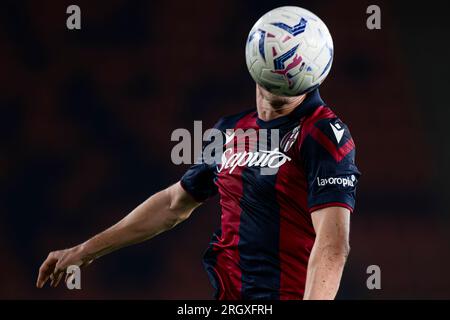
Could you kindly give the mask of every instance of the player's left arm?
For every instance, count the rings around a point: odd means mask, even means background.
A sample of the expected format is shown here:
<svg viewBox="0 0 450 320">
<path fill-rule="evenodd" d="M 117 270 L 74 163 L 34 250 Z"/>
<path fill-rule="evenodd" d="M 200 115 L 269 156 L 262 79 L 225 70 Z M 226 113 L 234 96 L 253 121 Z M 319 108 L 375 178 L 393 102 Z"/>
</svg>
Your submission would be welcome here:
<svg viewBox="0 0 450 320">
<path fill-rule="evenodd" d="M 301 155 L 307 175 L 308 185 L 308 206 L 313 227 L 316 235 L 308 263 L 304 299 L 334 299 L 337 293 L 346 260 L 349 253 L 349 242 L 350 216 L 355 206 L 356 190 L 360 174 L 355 163 L 355 146 L 348 127 L 343 123 L 328 109 L 322 109 L 322 118 L 312 119 L 310 124 L 305 124 L 303 134 L 305 138 L 301 147 Z"/>
<path fill-rule="evenodd" d="M 316 236 L 315 242 L 309 259 L 304 298 L 306 300 L 325 300 L 334 299 L 337 293 L 346 260 L 350 250 L 349 241 L 350 219 L 350 213 L 349 209 L 341 207 L 328 207 L 312 212 L 312 220 Z"/>
</svg>

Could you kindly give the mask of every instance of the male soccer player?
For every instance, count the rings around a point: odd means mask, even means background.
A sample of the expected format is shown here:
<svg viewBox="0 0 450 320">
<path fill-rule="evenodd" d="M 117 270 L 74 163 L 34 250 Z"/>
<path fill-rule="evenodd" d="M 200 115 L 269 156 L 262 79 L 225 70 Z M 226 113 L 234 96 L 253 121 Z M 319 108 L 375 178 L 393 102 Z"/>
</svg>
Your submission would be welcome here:
<svg viewBox="0 0 450 320">
<path fill-rule="evenodd" d="M 41 288 L 50 277 L 53 287 L 59 283 L 69 265 L 83 266 L 108 253 L 128 245 L 147 240 L 187 219 L 195 208 L 207 199 L 219 193 L 222 210 L 221 229 L 215 233 L 203 260 L 218 299 L 333 299 L 337 292 L 349 249 L 349 219 L 355 203 L 355 188 L 359 173 L 354 163 L 355 147 L 349 130 L 322 101 L 317 89 L 307 94 L 296 97 L 278 97 L 257 85 L 257 110 L 222 118 L 215 127 L 220 130 L 233 129 L 280 129 L 281 136 L 292 137 L 296 141 L 287 141 L 284 149 L 291 160 L 284 163 L 275 174 L 263 175 L 257 166 L 238 166 L 230 173 L 232 167 L 224 168 L 218 173 L 217 166 L 204 163 L 193 165 L 177 183 L 153 195 L 114 226 L 75 247 L 50 253 L 39 270 L 37 286 Z"/>
<path fill-rule="evenodd" d="M 149 239 L 187 219 L 195 208 L 212 196 L 219 194 L 221 207 L 221 227 L 214 235 L 204 258 L 204 264 L 218 299 L 334 299 L 338 290 L 345 262 L 349 252 L 349 219 L 355 204 L 355 189 L 360 174 L 354 162 L 355 145 L 347 127 L 322 100 L 317 89 L 295 97 L 277 96 L 256 84 L 256 109 L 220 119 L 214 128 L 226 134 L 225 151 L 220 161 L 199 163 L 192 166 L 177 183 L 153 195 L 115 225 L 81 244 L 68 249 L 51 252 L 40 268 L 37 283 L 40 289 L 50 278 L 52 286 L 57 286 L 69 265 L 85 266 L 101 256 L 123 247 Z M 276 149 L 250 151 L 251 142 L 244 140 L 243 150 L 229 144 L 239 137 L 227 133 L 228 129 L 259 132 L 263 129 L 278 133 L 282 141 Z M 267 134 L 267 145 L 271 145 L 272 134 Z M 268 167 L 274 170 L 268 173 L 262 170 Z"/>
</svg>

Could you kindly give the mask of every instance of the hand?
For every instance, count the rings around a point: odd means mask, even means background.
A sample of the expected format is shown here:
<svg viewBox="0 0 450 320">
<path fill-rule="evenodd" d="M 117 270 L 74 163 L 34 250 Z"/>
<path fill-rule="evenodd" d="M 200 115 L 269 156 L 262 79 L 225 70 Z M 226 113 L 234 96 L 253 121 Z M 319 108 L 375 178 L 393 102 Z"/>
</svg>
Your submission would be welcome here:
<svg viewBox="0 0 450 320">
<path fill-rule="evenodd" d="M 36 284 L 37 288 L 42 288 L 50 277 L 50 286 L 55 287 L 58 285 L 62 278 L 66 273 L 67 268 L 71 265 L 76 265 L 82 267 L 90 264 L 94 260 L 85 257 L 81 246 L 76 246 L 68 249 L 51 252 L 41 266 L 39 270 L 38 278 Z M 67 274 L 65 279 L 67 282 Z"/>
</svg>

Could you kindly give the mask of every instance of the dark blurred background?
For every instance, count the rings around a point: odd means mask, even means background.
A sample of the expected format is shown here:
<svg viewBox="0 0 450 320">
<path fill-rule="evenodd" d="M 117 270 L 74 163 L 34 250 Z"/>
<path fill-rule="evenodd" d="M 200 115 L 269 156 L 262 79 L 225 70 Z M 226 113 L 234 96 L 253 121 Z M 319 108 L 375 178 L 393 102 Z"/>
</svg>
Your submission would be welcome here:
<svg viewBox="0 0 450 320">
<path fill-rule="evenodd" d="M 70 291 L 64 288 L 36 290 L 34 286 L 39 265 L 50 251 L 75 245 L 114 223 L 149 196 L 179 179 L 188 166 L 174 166 L 170 158 L 172 130 L 180 127 L 192 129 L 194 120 L 203 120 L 205 129 L 213 125 L 218 118 L 254 106 L 254 85 L 245 66 L 244 47 L 248 31 L 263 13 L 280 5 L 298 5 L 313 11 L 326 22 L 334 38 L 335 58 L 332 70 L 321 90 L 324 99 L 350 127 L 358 148 L 357 163 L 363 173 L 358 194 L 357 209 L 352 217 L 351 253 L 339 295 L 340 299 L 450 298 L 450 221 L 447 200 L 450 196 L 450 147 L 448 93 L 449 51 L 446 7 L 428 0 L 420 6 L 393 1 L 212 1 L 157 1 L 121 0 L 99 1 L 1 1 L 0 14 L 0 299 L 86 298 L 209 299 L 213 293 L 201 264 L 201 256 L 220 218 L 217 199 L 211 200 L 183 224 L 149 242 L 125 249 L 100 259 L 82 273 L 82 290 Z M 366 286 L 366 267 L 373 264 L 380 265 L 382 273 L 382 290 L 369 291 Z M 69 31 L 66 27 L 66 9 L 72 3 L 81 7 L 82 30 Z M 366 29 L 366 8 L 371 3 L 381 7 L 382 30 Z"/>
</svg>

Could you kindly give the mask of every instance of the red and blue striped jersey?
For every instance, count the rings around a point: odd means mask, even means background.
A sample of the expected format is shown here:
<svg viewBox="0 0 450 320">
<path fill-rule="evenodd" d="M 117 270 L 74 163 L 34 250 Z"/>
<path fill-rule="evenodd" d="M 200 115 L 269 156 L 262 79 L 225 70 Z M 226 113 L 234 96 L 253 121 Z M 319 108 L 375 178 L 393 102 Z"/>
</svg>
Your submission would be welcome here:
<svg viewBox="0 0 450 320">
<path fill-rule="evenodd" d="M 215 127 L 226 134 L 226 129 L 253 129 L 257 132 L 263 129 L 277 129 L 280 135 L 279 151 L 284 154 L 284 161 L 275 170 L 273 174 L 262 174 L 261 167 L 264 161 L 242 162 L 243 165 L 226 166 L 222 163 L 201 163 L 193 165 L 181 178 L 181 186 L 198 201 L 202 202 L 218 193 L 220 197 L 221 213 L 221 226 L 214 234 L 204 257 L 204 264 L 218 299 L 303 299 L 308 260 L 315 238 L 315 234 L 310 214 L 317 209 L 332 206 L 341 206 L 353 210 L 355 203 L 355 190 L 360 174 L 355 164 L 355 146 L 347 126 L 325 105 L 316 89 L 307 95 L 304 101 L 290 114 L 268 121 L 259 120 L 256 109 L 220 119 Z"/>
</svg>

